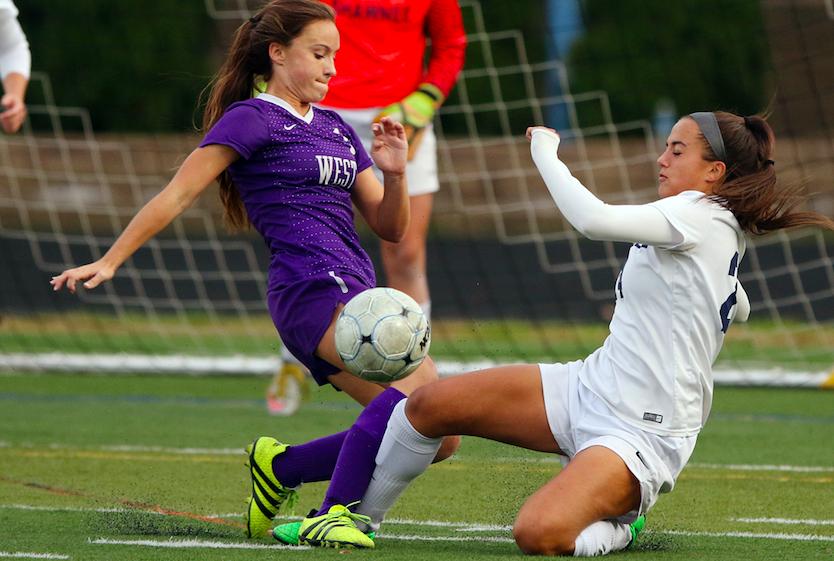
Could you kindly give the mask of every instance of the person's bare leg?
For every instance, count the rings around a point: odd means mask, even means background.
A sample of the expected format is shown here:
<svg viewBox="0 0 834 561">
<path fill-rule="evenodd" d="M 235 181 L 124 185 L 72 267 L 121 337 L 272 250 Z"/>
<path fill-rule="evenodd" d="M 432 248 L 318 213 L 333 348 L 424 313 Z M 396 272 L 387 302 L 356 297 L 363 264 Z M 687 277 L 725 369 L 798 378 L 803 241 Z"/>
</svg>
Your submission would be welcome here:
<svg viewBox="0 0 834 561">
<path fill-rule="evenodd" d="M 577 537 L 593 524 L 599 521 L 623 515 L 639 507 L 640 499 L 639 483 L 619 456 L 611 450 L 602 446 L 593 446 L 578 453 L 558 475 L 529 497 L 521 509 L 514 524 L 513 533 L 519 548 L 527 554 L 546 555 L 569 555 L 574 553 Z M 610 534 L 605 537 L 609 543 L 588 543 L 585 548 L 598 555 L 627 546 L 630 535 L 627 525 L 611 522 Z M 599 530 L 589 540 L 600 540 Z M 584 555 L 592 554 L 583 550 Z"/>
<path fill-rule="evenodd" d="M 430 306 L 430 297 L 426 264 L 426 244 L 433 203 L 433 193 L 429 193 L 410 197 L 411 213 L 411 222 L 402 240 L 398 243 L 381 241 L 381 254 L 383 266 L 388 286 L 404 292 L 410 296 L 428 313 Z"/>
<path fill-rule="evenodd" d="M 374 524 L 378 525 L 407 485 L 428 467 L 446 434 L 465 434 L 489 438 L 540 451 L 558 452 L 559 448 L 550 430 L 545 411 L 539 367 L 535 365 L 518 365 L 491 369 L 442 380 L 417 389 L 404 404 L 400 402 L 394 409 L 376 459 L 377 466 L 361 506 L 361 512 L 370 516 Z"/>
</svg>

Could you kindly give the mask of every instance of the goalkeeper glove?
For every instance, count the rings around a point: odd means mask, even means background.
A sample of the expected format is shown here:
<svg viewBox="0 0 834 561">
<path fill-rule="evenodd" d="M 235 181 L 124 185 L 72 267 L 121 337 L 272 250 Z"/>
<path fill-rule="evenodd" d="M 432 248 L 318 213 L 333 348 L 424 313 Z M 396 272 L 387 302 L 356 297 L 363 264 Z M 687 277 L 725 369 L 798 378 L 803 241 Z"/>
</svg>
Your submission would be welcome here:
<svg viewBox="0 0 834 561">
<path fill-rule="evenodd" d="M 386 107 L 378 114 L 374 121 L 378 122 L 382 117 L 388 116 L 402 123 L 406 128 L 414 131 L 424 128 L 431 122 L 435 112 L 445 99 L 443 94 L 438 87 L 430 83 L 421 83 L 418 89 L 401 100 Z"/>
</svg>

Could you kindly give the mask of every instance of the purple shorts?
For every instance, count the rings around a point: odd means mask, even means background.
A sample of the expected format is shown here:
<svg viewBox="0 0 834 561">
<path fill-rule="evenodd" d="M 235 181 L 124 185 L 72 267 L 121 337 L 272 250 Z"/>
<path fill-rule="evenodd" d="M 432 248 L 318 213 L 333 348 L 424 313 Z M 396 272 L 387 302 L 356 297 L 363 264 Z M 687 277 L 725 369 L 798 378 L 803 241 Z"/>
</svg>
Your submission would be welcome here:
<svg viewBox="0 0 834 561">
<path fill-rule="evenodd" d="M 371 288 L 366 282 L 346 273 L 316 276 L 269 292 L 267 296 L 269 311 L 283 343 L 290 352 L 303 364 L 307 367 L 318 384 L 323 385 L 329 383 L 328 376 L 342 370 L 317 356 L 315 351 L 331 322 L 334 311 L 339 303 L 346 303 L 359 293 Z"/>
</svg>

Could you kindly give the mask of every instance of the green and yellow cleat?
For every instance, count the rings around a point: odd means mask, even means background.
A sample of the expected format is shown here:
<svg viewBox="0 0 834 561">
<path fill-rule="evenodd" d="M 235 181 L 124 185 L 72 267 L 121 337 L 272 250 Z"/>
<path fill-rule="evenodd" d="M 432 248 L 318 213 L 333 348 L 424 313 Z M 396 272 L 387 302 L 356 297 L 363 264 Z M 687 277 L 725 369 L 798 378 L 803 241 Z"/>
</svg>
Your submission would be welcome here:
<svg viewBox="0 0 834 561">
<path fill-rule="evenodd" d="M 645 515 L 639 515 L 629 526 L 631 534 L 631 539 L 629 543 L 626 547 L 627 549 L 632 547 L 636 543 L 638 535 L 642 532 L 644 528 L 646 523 L 646 519 Z"/>
<path fill-rule="evenodd" d="M 296 541 L 298 545 L 308 545 L 314 547 L 351 548 L 375 548 L 374 540 L 357 528 L 356 521 L 370 525 L 370 517 L 353 513 L 347 507 L 340 505 L 333 505 L 327 513 L 319 516 L 311 516 L 313 512 L 300 522 Z M 274 536 L 280 541 L 282 540 L 273 532 Z M 291 534 L 285 537 L 291 540 Z"/>
<path fill-rule="evenodd" d="M 276 516 L 280 508 L 285 502 L 290 509 L 297 500 L 297 490 L 284 487 L 275 476 L 272 469 L 272 462 L 275 457 L 286 450 L 287 446 L 270 437 L 259 437 L 251 444 L 247 446 L 248 460 L 246 464 L 250 470 L 252 485 L 251 496 L 247 499 L 248 505 L 244 518 L 246 522 L 246 534 L 248 538 L 269 536 L 272 519 Z"/>
<path fill-rule="evenodd" d="M 299 545 L 299 533 L 302 522 L 300 521 L 296 521 L 276 526 L 272 531 L 274 538 L 281 543 L 287 545 Z M 372 540 L 375 540 L 375 532 L 372 531 L 365 534 Z M 315 514 L 314 510 L 311 515 Z"/>
</svg>

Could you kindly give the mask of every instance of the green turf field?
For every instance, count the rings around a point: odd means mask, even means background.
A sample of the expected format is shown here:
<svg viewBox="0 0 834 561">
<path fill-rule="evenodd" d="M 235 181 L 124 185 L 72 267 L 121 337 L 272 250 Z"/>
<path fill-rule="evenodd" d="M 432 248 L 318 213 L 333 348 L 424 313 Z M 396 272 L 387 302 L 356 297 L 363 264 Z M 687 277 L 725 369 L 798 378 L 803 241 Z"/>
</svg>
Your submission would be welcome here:
<svg viewBox="0 0 834 561">
<path fill-rule="evenodd" d="M 283 549 L 268 541 L 243 540 L 240 517 L 249 484 L 242 447 L 256 436 L 267 433 L 292 443 L 346 428 L 359 408 L 331 390 L 316 390 L 301 411 L 291 418 L 268 417 L 262 400 L 265 378 L 52 375 L 0 374 L 0 558 L 20 554 L 50 554 L 53 559 L 253 559 L 278 558 L 313 560 L 338 558 L 340 552 L 305 549 Z M 648 529 L 635 551 L 619 555 L 635 559 L 737 560 L 834 559 L 834 392 L 816 390 L 740 389 L 718 388 L 713 415 L 674 493 L 664 496 L 649 517 Z M 377 550 L 348 552 L 357 558 L 456 560 L 521 558 L 508 530 L 523 499 L 560 469 L 551 457 L 475 439 L 465 439 L 458 456 L 429 470 L 403 497 L 377 539 Z M 304 513 L 322 498 L 322 484 L 306 485 L 295 514 Z"/>
</svg>

